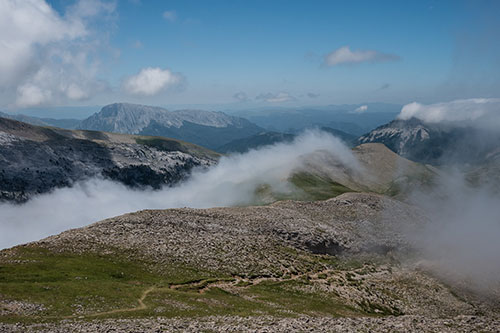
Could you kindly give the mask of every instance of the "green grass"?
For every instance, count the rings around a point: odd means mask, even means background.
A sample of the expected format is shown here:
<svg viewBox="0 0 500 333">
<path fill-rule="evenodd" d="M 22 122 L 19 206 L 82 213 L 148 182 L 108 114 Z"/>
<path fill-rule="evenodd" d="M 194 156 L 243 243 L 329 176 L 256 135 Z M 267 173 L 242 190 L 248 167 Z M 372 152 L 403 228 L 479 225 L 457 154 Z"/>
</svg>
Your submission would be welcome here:
<svg viewBox="0 0 500 333">
<path fill-rule="evenodd" d="M 310 200 L 325 200 L 339 195 L 348 192 L 354 192 L 353 190 L 348 188 L 343 185 L 333 181 L 330 179 L 316 175 L 304 172 L 299 172 L 301 173 L 296 173 L 290 178 L 290 182 L 295 186 L 301 190 L 306 193 Z"/>
<path fill-rule="evenodd" d="M 234 315 L 243 316 L 264 315 L 283 316 L 314 315 L 349 316 L 376 313 L 375 308 L 384 314 L 391 309 L 383 309 L 371 304 L 357 310 L 344 304 L 336 293 L 318 292 L 313 287 L 313 283 L 306 276 L 293 280 L 275 281 L 267 280 L 256 284 L 245 282 L 236 283 L 235 277 L 222 273 L 205 271 L 179 264 L 165 264 L 154 266 L 150 263 L 138 260 L 134 253 L 111 254 L 107 255 L 64 253 L 56 253 L 40 247 L 25 246 L 12 249 L 12 255 L 2 257 L 0 264 L 0 303 L 14 300 L 43 305 L 45 310 L 31 315 L 21 316 L 13 314 L 0 316 L 0 322 L 36 322 L 53 321 L 71 317 L 87 319 L 102 318 L 135 318 L 159 316 L 170 317 L 190 317 L 214 315 Z M 328 267 L 340 267 L 344 261 L 331 256 L 315 255 L 289 248 L 282 248 L 284 252 L 300 261 L 302 267 L 300 273 L 308 272 L 312 274 Z M 233 288 L 222 290 L 215 285 L 207 288 L 211 283 L 235 283 Z M 137 309 L 141 297 L 146 290 L 151 290 L 144 299 L 145 308 Z M 133 309 L 112 313 L 102 313 L 117 309 Z M 359 266 L 348 261 L 347 266 Z"/>
<path fill-rule="evenodd" d="M 263 282 L 257 285 L 251 287 L 245 292 L 249 295 L 257 295 L 258 299 L 272 305 L 273 312 L 290 313 L 289 311 L 296 314 L 342 316 L 360 314 L 359 311 L 342 303 L 340 299 L 334 293 L 316 292 L 312 291 L 311 284 L 307 279 L 292 280 L 279 282 Z"/>
<path fill-rule="evenodd" d="M 15 249 L 15 262 L 0 263 L 0 294 L 3 299 L 14 300 L 22 300 L 32 303 L 43 304 L 47 310 L 40 314 L 44 317 L 56 316 L 61 317 L 74 314 L 77 303 L 84 308 L 97 311 L 105 311 L 125 307 L 133 307 L 137 305 L 137 300 L 145 289 L 151 286 L 160 286 L 172 283 L 186 283 L 190 281 L 213 277 L 210 273 L 179 265 L 162 268 L 166 271 L 161 275 L 150 270 L 145 263 L 129 259 L 125 256 L 101 256 L 89 254 L 54 253 L 46 249 L 29 247 L 20 247 Z M 7 321 L 20 319 L 15 316 L 0 318 Z"/>
<path fill-rule="evenodd" d="M 346 192 L 355 192 L 355 191 L 325 177 L 305 172 L 300 172 L 292 175 L 288 180 L 291 185 L 287 191 L 283 192 L 278 192 L 271 186 L 267 184 L 260 185 L 255 191 L 253 204 L 261 205 L 284 200 L 311 201 L 330 199 Z"/>
</svg>

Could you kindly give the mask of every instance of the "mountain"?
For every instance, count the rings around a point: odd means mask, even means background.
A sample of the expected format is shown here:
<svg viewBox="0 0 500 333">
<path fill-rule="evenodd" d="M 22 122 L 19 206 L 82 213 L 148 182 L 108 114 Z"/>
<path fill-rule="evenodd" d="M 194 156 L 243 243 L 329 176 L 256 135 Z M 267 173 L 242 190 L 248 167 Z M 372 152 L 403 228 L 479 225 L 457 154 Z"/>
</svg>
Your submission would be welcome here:
<svg viewBox="0 0 500 333">
<path fill-rule="evenodd" d="M 371 192 L 383 194 L 403 199 L 410 191 L 419 188 L 424 189 L 430 187 L 440 176 L 440 171 L 433 167 L 420 164 L 406 159 L 393 152 L 382 144 L 370 143 L 351 148 L 357 162 L 356 166 L 340 164 L 337 158 L 324 151 L 318 151 L 304 156 L 303 167 L 291 176 L 290 182 L 309 195 L 309 199 L 316 200 L 330 198 L 346 192 Z"/>
<path fill-rule="evenodd" d="M 264 132 L 251 136 L 245 138 L 234 140 L 216 149 L 218 152 L 225 153 L 243 153 L 249 151 L 250 149 L 254 149 L 282 142 L 291 142 L 298 135 L 293 134 L 274 132 Z M 343 140 L 346 144 L 351 145 L 358 138 L 355 136 L 336 129 L 325 127 L 321 127 L 320 130 L 331 134 Z"/>
<path fill-rule="evenodd" d="M 130 186 L 150 186 L 154 188 L 173 184 L 185 178 L 193 167 L 207 167 L 216 163 L 218 154 L 201 147 L 173 139 L 135 135 L 128 135 L 91 131 L 62 129 L 36 126 L 0 117 L 0 200 L 27 201 L 33 195 L 47 192 L 55 188 L 71 186 L 74 182 L 94 177 L 102 177 L 118 181 Z"/>
<path fill-rule="evenodd" d="M 348 145 L 350 146 L 354 146 L 355 141 L 356 143 L 357 136 L 337 129 L 323 126 L 319 129 L 321 130 L 331 134 L 336 137 L 340 138 L 343 141 Z"/>
<path fill-rule="evenodd" d="M 296 136 L 291 134 L 287 134 L 275 132 L 263 132 L 258 134 L 244 138 L 240 139 L 234 140 L 218 148 L 217 151 L 224 153 L 244 153 L 252 149 L 256 149 L 268 145 L 270 145 L 282 142 L 291 142 Z"/>
<path fill-rule="evenodd" d="M 407 120 L 394 120 L 371 131 L 358 139 L 358 143 L 368 143 L 372 142 L 382 143 L 390 149 L 403 157 L 419 162 L 439 165 L 444 164 L 479 164 L 484 163 L 489 155 L 498 148 L 498 143 L 500 139 L 500 133 L 496 131 L 483 129 L 467 126 L 457 126 L 449 124 L 433 124 L 427 123 L 415 118 Z"/>
<path fill-rule="evenodd" d="M 82 121 L 79 125 L 79 129 L 95 130 L 119 133 L 161 136 L 174 138 L 201 145 L 211 149 L 215 149 L 234 140 L 239 139 L 260 133 L 263 129 L 243 118 L 231 116 L 221 112 L 190 110 L 169 111 L 162 108 L 140 105 L 121 103 L 104 106 L 101 111 Z"/>
<path fill-rule="evenodd" d="M 286 201 L 267 206 L 201 209 L 146 210 L 108 219 L 83 228 L 73 229 L 39 241 L 0 251 L 0 332 L 99 332 L 104 331 L 139 332 L 180 331 L 185 332 L 240 331 L 288 332 L 293 331 L 362 332 L 450 332 L 495 331 L 499 326 L 498 289 L 488 289 L 488 298 L 480 297 L 464 285 L 441 278 L 433 272 L 433 264 L 409 259 L 417 253 L 403 230 L 421 226 L 425 221 L 419 210 L 401 202 L 376 194 L 350 193 L 326 201 L 306 202 Z"/>
<path fill-rule="evenodd" d="M 76 129 L 81 120 L 75 119 L 64 119 L 42 118 L 34 117 L 21 114 L 14 115 L 0 112 L 0 117 L 19 121 L 34 125 L 43 126 L 51 126 L 69 129 Z"/>
<path fill-rule="evenodd" d="M 302 131 L 307 128 L 316 127 L 327 127 L 335 129 L 357 136 L 361 135 L 369 131 L 394 119 L 401 109 L 400 105 L 380 103 L 369 103 L 365 105 L 332 105 L 321 107 L 282 108 L 246 110 L 235 111 L 234 114 L 245 118 L 261 127 L 269 131 L 292 133 L 297 133 Z M 363 106 L 367 108 L 365 112 L 360 113 L 354 111 Z"/>
</svg>

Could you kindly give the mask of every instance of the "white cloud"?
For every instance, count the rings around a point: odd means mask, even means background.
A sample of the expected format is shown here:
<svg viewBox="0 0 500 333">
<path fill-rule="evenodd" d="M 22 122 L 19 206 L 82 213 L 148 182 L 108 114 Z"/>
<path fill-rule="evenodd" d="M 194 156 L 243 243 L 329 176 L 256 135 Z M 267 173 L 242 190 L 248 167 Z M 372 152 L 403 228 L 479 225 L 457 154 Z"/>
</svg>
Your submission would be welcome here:
<svg viewBox="0 0 500 333">
<path fill-rule="evenodd" d="M 383 53 L 373 50 L 357 50 L 351 51 L 350 46 L 343 46 L 331 52 L 324 57 L 324 65 L 329 66 L 334 66 L 344 64 L 357 64 L 367 62 L 383 62 L 399 60 L 401 58 L 396 55 Z"/>
<path fill-rule="evenodd" d="M 367 105 L 363 105 L 359 107 L 352 111 L 349 112 L 351 113 L 360 114 L 366 112 L 368 110 L 368 106 Z"/>
<path fill-rule="evenodd" d="M 97 83 L 95 78 L 97 62 L 91 59 L 90 54 L 94 52 L 99 43 L 89 27 L 89 20 L 114 11 L 115 7 L 114 2 L 106 2 L 98 0 L 81 0 L 69 7 L 63 16 L 49 6 L 45 0 L 2 0 L 0 4 L 0 89 L 3 93 L 5 105 L 14 103 L 18 106 L 30 106 L 50 103 L 67 99 L 73 100 L 86 98 L 103 84 Z"/>
<path fill-rule="evenodd" d="M 177 17 L 177 13 L 175 11 L 171 10 L 167 11 L 164 11 L 163 14 L 163 18 L 167 20 L 168 21 L 172 22 L 176 21 Z"/>
<path fill-rule="evenodd" d="M 235 94 L 234 93 L 233 98 L 234 98 L 241 102 L 247 101 L 248 99 L 248 97 L 246 93 L 244 92 L 239 92 Z"/>
<path fill-rule="evenodd" d="M 123 84 L 123 88 L 127 93 L 135 95 L 152 96 L 157 94 L 171 87 L 177 86 L 181 84 L 183 80 L 182 74 L 174 73 L 168 69 L 163 69 L 156 67 L 149 67 L 143 69 L 136 75 L 131 76 L 126 79 Z"/>
<path fill-rule="evenodd" d="M 405 105 L 398 116 L 398 119 L 407 120 L 411 118 L 417 118 L 423 121 L 431 123 L 453 122 L 455 123 L 464 122 L 464 123 L 491 126 L 500 126 L 500 99 L 496 98 L 477 98 L 475 99 L 467 99 L 457 100 L 449 102 L 426 105 L 415 102 Z"/>
<path fill-rule="evenodd" d="M 295 97 L 291 96 L 289 93 L 285 92 L 279 92 L 275 94 L 273 93 L 264 93 L 260 94 L 255 98 L 258 100 L 262 100 L 269 103 L 281 103 L 289 101 L 295 100 Z"/>
</svg>

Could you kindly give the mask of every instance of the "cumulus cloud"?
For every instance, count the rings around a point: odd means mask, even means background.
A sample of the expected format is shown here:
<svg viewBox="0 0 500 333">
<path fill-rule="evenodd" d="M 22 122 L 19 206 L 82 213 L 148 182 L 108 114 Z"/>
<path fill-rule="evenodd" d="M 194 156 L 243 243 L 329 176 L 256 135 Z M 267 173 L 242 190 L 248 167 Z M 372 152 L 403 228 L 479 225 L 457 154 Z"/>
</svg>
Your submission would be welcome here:
<svg viewBox="0 0 500 333">
<path fill-rule="evenodd" d="M 348 113 L 360 114 L 366 112 L 368 110 L 368 106 L 367 105 L 363 105 L 359 107 L 354 110 L 353 110 Z"/>
<path fill-rule="evenodd" d="M 286 92 L 279 92 L 275 94 L 273 93 L 263 93 L 259 94 L 256 98 L 257 100 L 261 100 L 270 103 L 281 103 L 289 101 L 295 100 L 296 98 Z"/>
<path fill-rule="evenodd" d="M 340 163 L 349 167 L 358 168 L 357 161 L 349 148 L 338 139 L 324 132 L 311 131 L 297 137 L 292 143 L 281 143 L 251 151 L 245 154 L 222 157 L 218 165 L 206 171 L 195 171 L 187 181 L 175 187 L 154 191 L 143 191 L 130 189 L 121 184 L 100 179 L 94 179 L 78 184 L 71 188 L 58 189 L 51 193 L 38 196 L 23 204 L 0 204 L 0 248 L 38 239 L 72 228 L 79 227 L 110 217 L 143 209 L 162 209 L 180 207 L 204 208 L 208 207 L 246 205 L 255 203 L 256 190 L 265 184 L 278 193 L 291 193 L 295 190 L 288 180 L 294 171 L 304 168 L 308 160 L 307 155 L 316 151 L 327 152 Z"/>
<path fill-rule="evenodd" d="M 171 10 L 167 11 L 164 11 L 163 14 L 163 18 L 168 21 L 172 22 L 176 21 L 177 17 L 177 13 L 175 11 Z"/>
<path fill-rule="evenodd" d="M 167 69 L 163 69 L 156 67 L 149 67 L 141 70 L 138 74 L 128 77 L 123 83 L 123 89 L 128 93 L 134 95 L 151 96 L 156 95 L 165 90 L 172 87 L 179 86 L 183 80 L 183 76 L 179 73 L 175 73 Z"/>
<path fill-rule="evenodd" d="M 461 123 L 495 127 L 500 125 L 500 98 L 476 98 L 474 99 L 462 99 L 449 102 L 426 105 L 414 102 L 404 106 L 397 118 L 403 120 L 407 120 L 411 118 L 417 118 L 425 122 L 432 123 Z"/>
<path fill-rule="evenodd" d="M 239 92 L 235 94 L 234 93 L 233 98 L 241 102 L 247 101 L 248 99 L 248 97 L 246 93 L 244 92 Z"/>
<path fill-rule="evenodd" d="M 373 50 L 356 50 L 352 51 L 349 46 L 343 46 L 325 55 L 323 62 L 324 66 L 333 66 L 345 64 L 358 64 L 368 62 L 372 63 L 383 62 L 396 61 L 400 59 L 398 55 L 383 53 Z"/>
<path fill-rule="evenodd" d="M 91 59 L 100 41 L 90 28 L 90 21 L 102 18 L 115 10 L 114 2 L 95 0 L 80 0 L 68 8 L 64 15 L 60 15 L 44 0 L 6 0 L 0 2 L 0 88 L 3 92 L 8 104 L 14 103 L 18 106 L 31 106 L 69 99 L 77 100 L 86 98 L 102 85 L 95 77 L 98 62 Z"/>
</svg>

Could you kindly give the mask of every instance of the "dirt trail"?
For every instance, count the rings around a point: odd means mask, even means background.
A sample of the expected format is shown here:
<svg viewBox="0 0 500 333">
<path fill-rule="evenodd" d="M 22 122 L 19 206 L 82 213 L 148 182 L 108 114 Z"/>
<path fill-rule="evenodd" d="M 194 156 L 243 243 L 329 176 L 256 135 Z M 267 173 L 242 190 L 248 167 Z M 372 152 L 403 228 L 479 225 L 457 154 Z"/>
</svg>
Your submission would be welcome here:
<svg viewBox="0 0 500 333">
<path fill-rule="evenodd" d="M 176 290 L 185 288 L 188 289 L 198 289 L 199 294 L 203 294 L 212 288 L 229 289 L 239 288 L 244 289 L 267 281 L 278 282 L 292 281 L 304 277 L 306 277 L 312 280 L 319 280 L 318 276 L 322 274 L 327 274 L 333 271 L 329 269 L 326 269 L 315 273 L 309 272 L 293 275 L 289 278 L 277 277 L 268 277 L 246 278 L 235 276 L 231 279 L 206 279 L 189 283 L 175 284 L 171 284 L 166 287 L 160 287 L 152 286 L 145 290 L 137 300 L 138 306 L 127 308 L 123 308 L 83 315 L 74 315 L 63 317 L 65 319 L 92 317 L 95 317 L 119 313 L 132 312 L 146 309 L 149 307 L 143 302 L 149 294 L 155 291 L 168 290 Z"/>
</svg>

